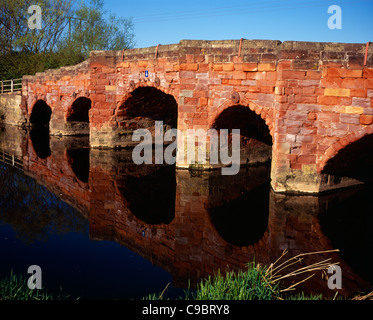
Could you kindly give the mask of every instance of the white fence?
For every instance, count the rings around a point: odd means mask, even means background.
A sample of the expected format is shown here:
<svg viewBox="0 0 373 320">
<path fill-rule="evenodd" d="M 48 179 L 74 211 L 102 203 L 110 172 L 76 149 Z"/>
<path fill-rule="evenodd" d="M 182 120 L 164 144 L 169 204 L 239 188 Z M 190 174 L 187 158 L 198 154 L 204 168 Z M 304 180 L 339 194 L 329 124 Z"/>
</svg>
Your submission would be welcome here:
<svg viewBox="0 0 373 320">
<path fill-rule="evenodd" d="M 18 79 L 16 79 L 6 80 L 0 81 L 0 94 L 7 93 L 21 92 L 22 90 L 22 78 Z"/>
</svg>

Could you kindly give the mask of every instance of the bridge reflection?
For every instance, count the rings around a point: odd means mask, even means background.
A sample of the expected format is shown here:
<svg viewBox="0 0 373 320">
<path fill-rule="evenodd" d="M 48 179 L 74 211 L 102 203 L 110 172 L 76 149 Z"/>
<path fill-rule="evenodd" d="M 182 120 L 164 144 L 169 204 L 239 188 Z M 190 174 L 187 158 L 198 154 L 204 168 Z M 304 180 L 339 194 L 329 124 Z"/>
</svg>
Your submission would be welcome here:
<svg viewBox="0 0 373 320">
<path fill-rule="evenodd" d="M 360 189 L 331 194 L 320 197 L 283 195 L 274 193 L 269 186 L 269 168 L 265 166 L 244 168 L 235 176 L 221 176 L 220 171 L 199 171 L 177 170 L 171 166 L 147 165 L 139 166 L 132 163 L 129 150 L 114 151 L 90 149 L 88 137 L 50 137 L 51 154 L 44 158 L 37 154 L 36 142 L 28 132 L 20 133 L 17 128 L 7 127 L 0 135 L 2 148 L 23 160 L 23 171 L 64 201 L 80 211 L 89 222 L 89 235 L 92 240 L 107 240 L 117 242 L 171 273 L 175 287 L 187 287 L 189 279 L 193 287 L 203 278 L 227 267 L 234 270 L 245 268 L 245 264 L 254 259 L 259 263 L 268 264 L 276 260 L 286 248 L 289 252 L 289 257 L 300 253 L 333 249 L 334 243 L 323 232 L 329 228 L 319 224 L 326 221 L 330 211 L 345 198 L 353 197 Z M 360 289 L 368 283 L 357 275 L 343 255 L 333 253 L 323 257 L 315 256 L 305 259 L 304 264 L 331 257 L 340 263 L 343 271 L 343 293 Z M 327 294 L 335 294 L 327 288 L 326 280 L 317 275 L 310 280 L 306 289 L 316 289 Z"/>
</svg>

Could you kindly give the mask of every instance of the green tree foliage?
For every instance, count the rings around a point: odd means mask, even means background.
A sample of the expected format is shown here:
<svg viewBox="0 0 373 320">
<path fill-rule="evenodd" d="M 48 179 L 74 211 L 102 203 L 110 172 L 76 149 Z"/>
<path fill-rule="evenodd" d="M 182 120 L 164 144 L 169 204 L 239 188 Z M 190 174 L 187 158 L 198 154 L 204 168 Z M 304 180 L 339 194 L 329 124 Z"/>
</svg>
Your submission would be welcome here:
<svg viewBox="0 0 373 320">
<path fill-rule="evenodd" d="M 37 1 L 31 0 L 2 0 L 0 3 L 0 42 L 2 45 L 0 49 L 3 54 L 17 52 L 22 52 L 35 53 L 53 51 L 60 40 L 68 21 L 67 17 L 74 13 L 73 6 L 73 0 L 42 0 Z M 28 8 L 35 4 L 39 5 L 42 11 L 42 29 L 31 29 L 28 25 L 28 21 L 32 14 L 28 13 Z"/>
<path fill-rule="evenodd" d="M 88 3 L 83 0 L 78 4 L 73 0 L 1 0 L 0 5 L 0 80 L 19 78 L 27 74 L 33 74 L 49 69 L 69 65 L 73 65 L 83 61 L 89 57 L 89 52 L 93 50 L 115 50 L 131 48 L 135 45 L 134 36 L 134 25 L 130 18 L 119 18 L 103 9 L 103 0 L 92 0 Z M 41 6 L 42 12 L 42 29 L 29 29 L 28 20 L 31 16 L 27 9 L 34 4 Z"/>
<path fill-rule="evenodd" d="M 135 42 L 134 43 L 133 23 L 131 19 L 118 18 L 114 15 L 103 10 L 103 0 L 91 0 L 90 5 L 83 3 L 75 13 L 75 18 L 71 22 L 71 36 L 69 33 L 67 41 L 63 43 L 67 43 L 83 54 L 87 58 L 91 50 L 119 50 L 125 48 L 130 48 L 134 46 Z"/>
</svg>

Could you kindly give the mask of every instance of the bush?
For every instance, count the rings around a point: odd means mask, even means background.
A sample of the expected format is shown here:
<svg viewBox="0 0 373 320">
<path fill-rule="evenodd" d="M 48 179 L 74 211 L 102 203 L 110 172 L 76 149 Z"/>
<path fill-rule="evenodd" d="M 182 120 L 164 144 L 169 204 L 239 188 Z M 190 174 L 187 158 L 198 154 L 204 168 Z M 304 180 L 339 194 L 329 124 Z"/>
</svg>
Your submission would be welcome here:
<svg viewBox="0 0 373 320">
<path fill-rule="evenodd" d="M 25 75 L 33 75 L 38 72 L 42 72 L 48 69 L 54 69 L 69 65 L 74 65 L 84 61 L 83 55 L 67 47 L 66 47 L 56 52 L 43 52 L 35 54 L 23 52 L 14 52 L 11 54 L 4 55 L 0 57 L 0 80 L 18 79 Z"/>
</svg>

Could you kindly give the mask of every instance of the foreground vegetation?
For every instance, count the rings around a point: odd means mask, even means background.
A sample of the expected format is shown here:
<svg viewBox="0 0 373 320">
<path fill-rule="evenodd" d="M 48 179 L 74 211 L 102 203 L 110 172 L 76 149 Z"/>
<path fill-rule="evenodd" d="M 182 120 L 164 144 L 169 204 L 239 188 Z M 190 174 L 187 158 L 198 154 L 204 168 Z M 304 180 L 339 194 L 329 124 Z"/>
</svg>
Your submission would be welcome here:
<svg viewBox="0 0 373 320">
<path fill-rule="evenodd" d="M 69 298 L 69 295 L 61 292 L 57 294 L 47 292 L 46 290 L 33 290 L 28 288 L 27 284 L 27 279 L 19 275 L 15 275 L 12 271 L 9 277 L 0 280 L 0 300 L 65 300 Z"/>
<path fill-rule="evenodd" d="M 224 275 L 219 272 L 213 276 L 201 281 L 196 290 L 185 290 L 185 297 L 180 297 L 180 299 L 187 300 L 320 300 L 327 299 L 322 294 L 314 295 L 307 295 L 302 292 L 294 294 L 295 287 L 313 277 L 316 271 L 324 271 L 330 266 L 337 263 L 331 263 L 330 258 L 305 266 L 300 266 L 294 269 L 294 266 L 300 263 L 304 257 L 314 254 L 330 252 L 338 250 L 318 252 L 301 254 L 284 261 L 280 260 L 287 254 L 286 250 L 281 257 L 269 266 L 263 266 L 254 262 L 248 263 L 246 271 L 227 271 Z M 27 280 L 21 276 L 17 276 L 12 273 L 10 277 L 0 280 L 0 300 L 64 300 L 69 299 L 69 295 L 61 292 L 57 294 L 48 293 L 44 290 L 32 290 L 27 287 Z M 168 286 L 159 294 L 152 294 L 143 298 L 143 300 L 163 300 Z M 362 300 L 373 299 L 373 292 L 360 296 L 356 296 L 351 300 Z M 284 286 L 284 279 L 292 279 L 300 276 L 304 276 L 301 280 L 293 281 L 291 285 Z M 344 299 L 335 295 L 333 299 Z"/>
<path fill-rule="evenodd" d="M 290 268 L 301 262 L 305 256 L 321 253 L 331 252 L 332 251 L 317 252 L 301 254 L 282 262 L 282 258 L 287 254 L 286 250 L 281 257 L 269 266 L 265 266 L 252 262 L 247 264 L 247 271 L 228 271 L 223 275 L 219 272 L 213 276 L 201 281 L 195 291 L 189 289 L 185 291 L 185 298 L 180 299 L 193 300 L 321 300 L 326 299 L 322 294 L 312 295 L 307 295 L 302 292 L 298 293 L 294 293 L 297 286 L 314 276 L 316 271 L 326 271 L 333 263 L 328 259 L 295 269 Z M 162 300 L 167 287 L 161 294 L 152 294 L 144 297 L 144 300 Z M 306 275 L 302 279 L 285 287 L 283 281 L 301 275 Z M 358 300 L 373 299 L 373 292 L 366 295 L 353 297 L 353 300 Z M 343 297 L 337 297 L 337 291 L 334 298 L 341 299 Z"/>
<path fill-rule="evenodd" d="M 200 282 L 196 290 L 185 290 L 185 298 L 180 298 L 187 300 L 283 300 L 287 299 L 294 300 L 321 300 L 323 295 L 306 295 L 303 293 L 292 295 L 286 294 L 280 287 L 279 283 L 273 280 L 268 273 L 268 270 L 265 266 L 257 265 L 253 262 L 247 265 L 247 271 L 228 271 L 223 275 L 220 271 L 212 277 L 212 275 Z M 160 294 L 152 294 L 144 298 L 146 300 L 163 300 L 165 290 Z"/>
</svg>

